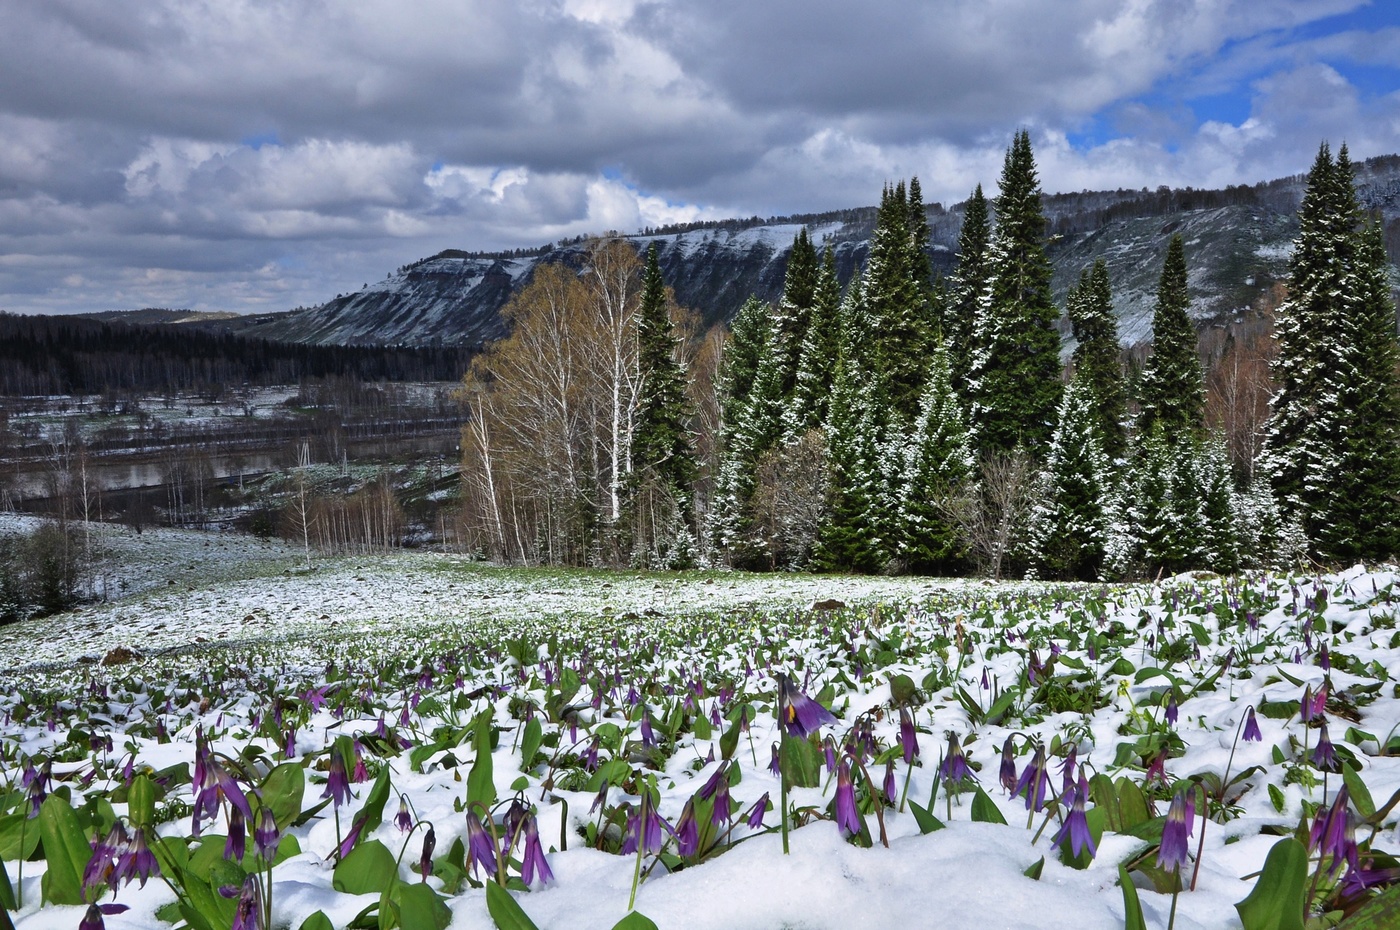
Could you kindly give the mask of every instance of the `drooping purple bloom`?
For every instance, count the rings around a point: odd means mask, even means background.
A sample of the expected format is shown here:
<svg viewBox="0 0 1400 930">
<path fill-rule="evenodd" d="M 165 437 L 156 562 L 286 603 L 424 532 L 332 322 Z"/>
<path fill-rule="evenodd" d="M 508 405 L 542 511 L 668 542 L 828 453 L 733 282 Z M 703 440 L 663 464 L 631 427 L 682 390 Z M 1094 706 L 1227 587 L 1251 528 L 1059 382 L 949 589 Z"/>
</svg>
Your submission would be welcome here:
<svg viewBox="0 0 1400 930">
<path fill-rule="evenodd" d="M 1165 717 L 1167 721 L 1171 726 L 1175 726 L 1178 720 L 1179 714 L 1179 710 L 1174 691 L 1169 696 L 1168 702 L 1165 709 Z"/>
<path fill-rule="evenodd" d="M 882 788 L 885 799 L 889 805 L 894 806 L 898 801 L 897 784 L 895 776 L 893 760 L 887 761 Z"/>
<path fill-rule="evenodd" d="M 624 843 L 621 851 L 624 856 L 639 851 L 644 855 L 660 852 L 664 843 L 663 828 L 668 832 L 674 832 L 656 812 L 649 796 L 644 791 L 641 804 L 629 819 Z"/>
<path fill-rule="evenodd" d="M 546 859 L 539 836 L 535 819 L 532 815 L 525 823 L 521 873 L 523 882 L 531 886 L 537 877 L 542 884 L 552 883 L 554 877 Z"/>
<path fill-rule="evenodd" d="M 350 853 L 358 843 L 361 834 L 366 824 L 366 820 L 363 816 L 356 818 L 348 832 L 337 849 L 338 858 L 342 859 Z"/>
<path fill-rule="evenodd" d="M 1014 757 L 1014 737 L 1008 736 L 1004 743 L 1001 755 L 999 778 L 1000 784 L 1010 794 L 1014 792 L 1017 784 L 1017 775 Z"/>
<path fill-rule="evenodd" d="M 805 694 L 793 684 L 789 676 L 784 673 L 778 673 L 776 677 L 779 685 L 779 719 L 788 735 L 805 738 L 821 726 L 834 724 L 837 720 L 831 712 Z"/>
<path fill-rule="evenodd" d="M 1046 796 L 1049 790 L 1049 779 L 1043 745 L 1037 745 L 1035 754 L 1032 760 L 1023 770 L 1012 794 L 1013 797 L 1025 796 L 1027 810 L 1038 812 L 1043 809 Z"/>
<path fill-rule="evenodd" d="M 770 773 L 776 776 L 781 775 L 781 762 L 778 743 L 772 743 L 772 750 L 771 759 L 769 767 Z"/>
<path fill-rule="evenodd" d="M 1319 738 L 1311 757 L 1312 763 L 1318 770 L 1335 774 L 1341 772 L 1341 766 L 1329 735 L 1325 720 L 1321 723 Z"/>
<path fill-rule="evenodd" d="M 357 739 L 353 741 L 354 756 L 354 765 L 351 773 L 350 780 L 352 784 L 361 784 L 368 780 L 368 772 L 363 757 L 362 747 L 359 740 Z"/>
<path fill-rule="evenodd" d="M 1070 810 L 1051 844 L 1058 848 L 1068 838 L 1072 854 L 1077 857 L 1087 847 L 1091 857 L 1096 854 L 1096 847 L 1088 824 L 1084 805 L 1088 792 L 1088 783 L 1081 772 L 1079 783 L 1071 788 L 1068 794 L 1072 796 Z"/>
<path fill-rule="evenodd" d="M 339 808 L 351 800 L 351 792 L 347 772 L 343 755 L 338 750 L 332 748 L 327 783 L 321 798 L 331 798 L 335 808 Z"/>
<path fill-rule="evenodd" d="M 110 904 L 90 904 L 84 916 L 78 926 L 78 930 L 105 930 L 104 916 L 109 916 L 125 912 L 130 908 L 126 905 L 122 904 L 108 903 Z"/>
<path fill-rule="evenodd" d="M 1331 665 L 1329 650 L 1326 643 L 1320 643 L 1318 651 L 1317 662 L 1318 666 L 1325 672 L 1330 671 Z"/>
<path fill-rule="evenodd" d="M 960 788 L 965 780 L 977 781 L 967 761 L 965 755 L 961 747 L 956 733 L 950 732 L 948 748 L 940 768 L 940 776 L 949 789 Z"/>
<path fill-rule="evenodd" d="M 138 828 L 119 857 L 113 875 L 113 882 L 127 883 L 138 878 L 142 889 L 149 877 L 160 875 L 158 863 L 146 840 L 145 831 Z"/>
<path fill-rule="evenodd" d="M 246 819 L 239 808 L 233 807 L 230 811 L 228 822 L 228 831 L 224 851 L 224 859 L 234 862 L 242 862 L 246 849 Z"/>
<path fill-rule="evenodd" d="M 915 757 L 919 756 L 920 750 L 917 738 L 917 731 L 911 716 L 906 708 L 900 707 L 900 742 L 906 765 L 911 765 Z"/>
<path fill-rule="evenodd" d="M 1256 716 L 1255 709 L 1252 704 L 1248 709 L 1242 736 L 1245 741 L 1262 741 L 1262 734 Z"/>
<path fill-rule="evenodd" d="M 254 873 L 247 876 L 243 883 L 236 906 L 230 930 L 265 930 L 263 923 L 262 888 L 258 875 Z"/>
<path fill-rule="evenodd" d="M 724 761 L 696 794 L 702 801 L 714 797 L 711 821 L 714 826 L 731 820 L 731 801 L 729 791 L 729 763 Z"/>
<path fill-rule="evenodd" d="M 853 783 L 848 764 L 843 760 L 839 765 L 837 771 L 837 785 L 835 797 L 835 813 L 838 826 L 845 836 L 859 834 L 864 824 L 857 808 Z"/>
<path fill-rule="evenodd" d="M 395 826 L 402 833 L 406 833 L 413 828 L 413 819 L 409 809 L 406 796 L 401 795 L 399 804 L 398 811 L 395 817 Z"/>
<path fill-rule="evenodd" d="M 264 805 L 259 809 L 258 822 L 253 831 L 254 846 L 257 854 L 269 863 L 275 855 L 280 839 L 280 833 L 273 810 L 268 805 Z"/>
<path fill-rule="evenodd" d="M 1186 863 L 1188 856 L 1188 840 L 1193 831 L 1193 802 L 1190 789 L 1175 792 L 1170 805 L 1159 848 L 1157 861 L 1158 867 L 1166 871 L 1179 873 L 1182 865 Z"/>
<path fill-rule="evenodd" d="M 1309 841 L 1310 850 L 1315 849 L 1322 856 L 1333 857 L 1328 871 L 1329 877 L 1335 876 L 1343 861 L 1349 863 L 1353 869 L 1359 868 L 1359 853 L 1355 838 L 1355 822 L 1350 812 L 1348 787 L 1343 786 L 1335 797 L 1332 805 L 1324 811 L 1319 810 L 1314 822 Z"/>
<path fill-rule="evenodd" d="M 686 801 L 675 828 L 675 836 L 677 843 L 677 852 L 683 858 L 689 858 L 695 855 L 699 847 L 699 831 L 695 812 L 694 797 Z"/>
<path fill-rule="evenodd" d="M 746 820 L 747 826 L 751 829 L 760 829 L 763 825 L 764 818 L 769 804 L 769 793 L 765 792 L 754 805 L 749 814 Z"/>
<path fill-rule="evenodd" d="M 425 835 L 419 861 L 419 872 L 425 882 L 432 871 L 432 856 L 436 843 L 436 837 L 434 827 L 430 824 Z"/>
<path fill-rule="evenodd" d="M 474 875 L 479 866 L 485 868 L 490 875 L 495 875 L 498 866 L 497 853 L 494 841 L 475 811 L 469 811 L 466 816 L 467 838 L 467 857 L 469 865 Z"/>
</svg>

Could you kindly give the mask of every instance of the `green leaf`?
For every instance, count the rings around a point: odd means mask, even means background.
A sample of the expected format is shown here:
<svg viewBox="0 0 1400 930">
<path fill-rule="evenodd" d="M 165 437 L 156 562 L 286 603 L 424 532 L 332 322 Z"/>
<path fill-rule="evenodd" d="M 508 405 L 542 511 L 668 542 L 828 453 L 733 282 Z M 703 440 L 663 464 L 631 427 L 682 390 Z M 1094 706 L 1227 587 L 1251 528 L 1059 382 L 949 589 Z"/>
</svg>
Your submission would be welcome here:
<svg viewBox="0 0 1400 930">
<path fill-rule="evenodd" d="M 39 846 L 40 835 L 36 823 L 28 818 L 26 812 L 22 812 L 0 817 L 0 860 L 28 860 Z"/>
<path fill-rule="evenodd" d="M 521 744 L 522 763 L 521 761 L 522 771 L 529 771 L 542 742 L 543 734 L 542 726 L 537 717 L 533 717 L 525 726 Z"/>
<path fill-rule="evenodd" d="M 1115 675 L 1124 676 L 1133 675 L 1135 671 L 1135 667 L 1130 660 L 1125 657 L 1120 656 L 1109 669 L 1109 673 Z"/>
<path fill-rule="evenodd" d="M 292 825 L 301 813 L 305 787 L 305 776 L 303 768 L 295 762 L 286 762 L 274 768 L 263 782 L 262 791 L 262 800 L 272 811 L 279 830 L 285 830 Z"/>
<path fill-rule="evenodd" d="M 820 783 L 820 757 L 816 748 L 809 739 L 804 739 L 783 734 L 781 738 L 780 759 L 782 774 L 789 787 L 817 787 Z"/>
<path fill-rule="evenodd" d="M 606 784 L 617 786 L 621 785 L 632 773 L 631 767 L 625 759 L 615 758 L 601 764 L 591 777 L 587 785 L 587 790 L 592 793 L 596 793 Z"/>
<path fill-rule="evenodd" d="M 944 824 L 927 809 L 915 802 L 910 800 L 909 804 L 921 834 L 927 834 L 944 828 Z"/>
<path fill-rule="evenodd" d="M 491 745 L 491 737 L 493 729 L 490 709 L 477 716 L 475 724 L 475 734 L 473 740 L 476 756 L 468 776 L 466 801 L 469 808 L 474 803 L 479 803 L 489 809 L 496 801 Z"/>
<path fill-rule="evenodd" d="M 374 782 L 364 804 L 351 823 L 362 822 L 361 836 L 368 836 L 382 823 L 383 811 L 391 790 L 389 766 L 385 765 L 381 770 Z"/>
<path fill-rule="evenodd" d="M 397 867 L 393 854 L 377 839 L 360 844 L 335 867 L 333 874 L 333 889 L 349 894 L 383 893 L 397 877 Z"/>
<path fill-rule="evenodd" d="M 1118 867 L 1120 887 L 1123 895 L 1125 911 L 1125 921 L 1124 930 L 1147 930 L 1143 913 L 1136 887 L 1133 883 L 1126 868 L 1120 863 Z"/>
<path fill-rule="evenodd" d="M 741 732 L 740 721 L 745 718 L 738 716 L 721 737 L 719 743 L 722 759 L 727 760 L 731 759 L 736 751 Z"/>
<path fill-rule="evenodd" d="M 1273 846 L 1266 858 L 1263 870 L 1251 893 L 1235 906 L 1245 930 L 1303 930 L 1304 907 L 1307 873 L 1307 853 L 1305 847 L 1295 839 L 1289 837 L 1281 840 Z"/>
<path fill-rule="evenodd" d="M 82 876 L 92 854 L 92 850 L 82 830 L 76 813 L 69 803 L 57 794 L 51 794 L 42 804 L 38 817 L 38 825 L 47 865 L 41 884 L 43 901 L 56 904 L 79 905 L 84 903 L 82 895 Z"/>
<path fill-rule="evenodd" d="M 988 710 L 984 718 L 984 722 L 989 725 L 997 725 L 1009 710 L 1018 694 L 1018 689 L 1008 689 L 996 699 Z"/>
<path fill-rule="evenodd" d="M 917 690 L 915 683 L 909 675 L 900 673 L 892 677 L 890 681 L 890 686 L 893 702 L 898 706 L 905 706 L 915 697 Z"/>
<path fill-rule="evenodd" d="M 660 930 L 654 922 L 637 911 L 632 911 L 614 926 L 613 930 Z"/>
<path fill-rule="evenodd" d="M 1400 885 L 1392 885 L 1382 893 L 1368 901 L 1341 925 L 1344 930 L 1390 930 L 1400 925 Z"/>
<path fill-rule="evenodd" d="M 971 806 L 971 821 L 978 822 L 994 823 L 1005 825 L 1007 822 L 994 801 L 979 786 Z"/>
<path fill-rule="evenodd" d="M 1120 777 L 1115 784 L 1121 821 L 1121 832 L 1130 830 L 1150 819 L 1146 798 L 1140 786 L 1134 781 L 1126 777 Z"/>
<path fill-rule="evenodd" d="M 334 930 L 333 924 L 324 912 L 319 910 L 306 918 L 300 926 L 299 930 Z"/>
<path fill-rule="evenodd" d="M 702 713 L 693 717 L 692 726 L 693 732 L 697 740 L 710 740 L 712 737 L 712 725 L 707 717 Z"/>
<path fill-rule="evenodd" d="M 141 773 L 133 779 L 127 793 L 128 815 L 132 825 L 138 828 L 154 824 L 155 785 L 147 775 Z"/>
<path fill-rule="evenodd" d="M 444 930 L 452 922 L 452 912 L 444 902 L 431 887 L 423 883 L 400 885 L 396 895 L 400 930 Z"/>
<path fill-rule="evenodd" d="M 516 900 L 503 888 L 495 882 L 489 881 L 486 885 L 486 899 L 488 911 L 498 930 L 540 930 L 527 915 Z"/>
<path fill-rule="evenodd" d="M 1271 802 L 1277 812 L 1281 813 L 1285 810 L 1286 800 L 1283 791 L 1277 786 L 1271 783 L 1267 787 Z"/>
<path fill-rule="evenodd" d="M 1105 811 L 1106 817 L 1106 828 L 1115 832 L 1122 832 L 1123 827 L 1122 816 L 1115 786 L 1113 781 L 1107 774 L 1099 773 L 1089 780 L 1090 796 L 1096 807 Z"/>
<path fill-rule="evenodd" d="M 13 888 L 3 861 L 0 859 L 0 914 L 18 909 Z"/>
<path fill-rule="evenodd" d="M 1046 859 L 1043 855 L 1033 864 L 1023 871 L 1024 875 L 1032 880 L 1039 881 L 1042 875 Z"/>
<path fill-rule="evenodd" d="M 1375 814 L 1375 805 L 1369 790 L 1361 778 L 1356 768 L 1350 765 L 1344 765 L 1342 771 L 1344 783 L 1348 789 L 1352 802 L 1363 819 L 1369 820 Z"/>
</svg>

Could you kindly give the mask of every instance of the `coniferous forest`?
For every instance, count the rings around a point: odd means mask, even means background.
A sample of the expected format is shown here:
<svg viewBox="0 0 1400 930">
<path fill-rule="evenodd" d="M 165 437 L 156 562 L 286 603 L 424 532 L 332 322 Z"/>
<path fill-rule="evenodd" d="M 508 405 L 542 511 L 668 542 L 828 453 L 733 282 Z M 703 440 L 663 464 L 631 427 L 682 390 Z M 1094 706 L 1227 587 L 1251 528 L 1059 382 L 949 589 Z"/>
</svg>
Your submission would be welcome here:
<svg viewBox="0 0 1400 930">
<path fill-rule="evenodd" d="M 918 179 L 885 185 L 867 265 L 843 290 L 830 249 L 799 232 L 790 254 L 782 297 L 774 306 L 752 298 L 735 311 L 730 327 L 701 334 L 694 317 L 674 304 L 652 253 L 640 257 L 618 239 L 595 242 L 578 273 L 545 267 L 506 309 L 513 333 L 475 358 L 463 385 L 466 524 L 477 527 L 471 544 L 483 554 L 508 561 L 670 567 L 725 564 L 748 569 L 953 574 L 1092 580 L 1387 557 L 1400 551 L 1400 355 L 1381 227 L 1358 207 L 1349 157 L 1323 144 L 1309 176 L 1288 288 L 1252 381 L 1258 421 L 1243 442 L 1232 421 L 1243 383 L 1236 358 L 1233 378 L 1216 372 L 1208 385 L 1190 311 L 1185 241 L 1171 237 L 1157 287 L 1151 350 L 1145 359 L 1131 359 L 1120 345 L 1112 305 L 1113 283 L 1102 261 L 1085 269 L 1062 309 L 1051 298 L 1046 223 L 1029 134 L 1021 131 L 1008 149 L 994 198 L 978 185 L 969 198 L 954 273 L 938 278 L 930 270 L 926 213 Z M 1063 311 L 1073 328 L 1072 352 L 1063 355 L 1057 325 Z"/>
</svg>

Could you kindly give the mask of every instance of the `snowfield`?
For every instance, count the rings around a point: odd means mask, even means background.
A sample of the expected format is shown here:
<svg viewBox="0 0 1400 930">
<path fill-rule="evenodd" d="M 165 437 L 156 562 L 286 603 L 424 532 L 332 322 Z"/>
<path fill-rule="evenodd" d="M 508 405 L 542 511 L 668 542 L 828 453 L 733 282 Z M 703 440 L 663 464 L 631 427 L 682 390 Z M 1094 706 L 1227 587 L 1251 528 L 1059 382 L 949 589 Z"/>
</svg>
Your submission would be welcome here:
<svg viewBox="0 0 1400 930">
<path fill-rule="evenodd" d="M 108 548 L 147 553 L 119 599 L 0 630 L 0 850 L 20 929 L 76 927 L 94 901 L 130 908 L 101 916 L 107 928 L 261 926 L 269 890 L 272 927 L 458 927 L 614 928 L 634 908 L 661 928 L 1132 927 L 1134 901 L 1147 927 L 1166 927 L 1173 908 L 1171 850 L 1189 828 L 1176 903 L 1175 928 L 1270 927 L 1258 904 L 1235 909 L 1265 877 L 1337 918 L 1376 907 L 1400 840 L 1400 696 L 1395 571 L 1360 568 L 1323 576 L 1180 577 L 1154 586 L 1085 586 L 724 573 L 650 574 L 496 568 L 434 553 L 310 560 L 294 548 L 233 537 L 151 532 L 107 539 Z M 1043 805 L 1001 782 L 1008 739 L 1011 787 L 1032 786 L 1038 753 L 1046 760 Z M 164 876 L 132 877 L 136 834 L 154 848 Z M 784 777 L 769 767 L 778 754 L 788 788 L 789 854 L 780 831 Z M 1176 795 L 1197 801 L 1189 824 L 1166 816 Z M 1308 829 L 1336 809 L 1335 829 Z"/>
</svg>

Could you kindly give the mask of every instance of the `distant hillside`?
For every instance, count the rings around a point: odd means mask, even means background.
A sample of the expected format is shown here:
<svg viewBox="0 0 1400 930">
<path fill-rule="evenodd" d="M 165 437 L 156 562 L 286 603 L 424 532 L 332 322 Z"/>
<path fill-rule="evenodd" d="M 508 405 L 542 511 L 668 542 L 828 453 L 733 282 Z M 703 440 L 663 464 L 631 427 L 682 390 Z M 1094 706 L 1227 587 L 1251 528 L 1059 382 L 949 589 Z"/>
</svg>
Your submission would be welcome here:
<svg viewBox="0 0 1400 930">
<path fill-rule="evenodd" d="M 1043 199 L 1051 236 L 1049 254 L 1055 267 L 1054 292 L 1060 302 L 1083 268 L 1102 257 L 1110 268 L 1122 340 L 1129 345 L 1149 338 L 1152 306 L 1167 242 L 1178 231 L 1186 238 L 1194 317 L 1202 324 L 1243 314 L 1286 273 L 1305 183 L 1301 175 L 1258 184 L 1215 190 L 1122 190 L 1048 195 Z M 235 319 L 191 319 L 187 325 L 252 334 L 279 341 L 350 345 L 379 344 L 479 346 L 506 333 L 499 311 L 541 263 L 580 263 L 586 244 L 576 241 L 500 254 L 448 250 L 401 268 L 377 283 L 314 308 Z M 866 262 L 876 210 L 872 207 L 801 216 L 707 222 L 646 231 L 626 237 L 640 249 L 657 242 L 664 276 L 681 304 L 697 310 L 708 324 L 727 319 L 750 294 L 772 301 L 780 296 L 791 242 L 804 225 L 818 242 L 832 245 L 843 284 Z M 1361 203 L 1384 217 L 1392 262 L 1400 255 L 1400 156 L 1384 156 L 1356 166 Z M 963 204 L 947 209 L 937 203 L 928 207 L 934 270 L 944 275 L 953 269 Z"/>
</svg>

